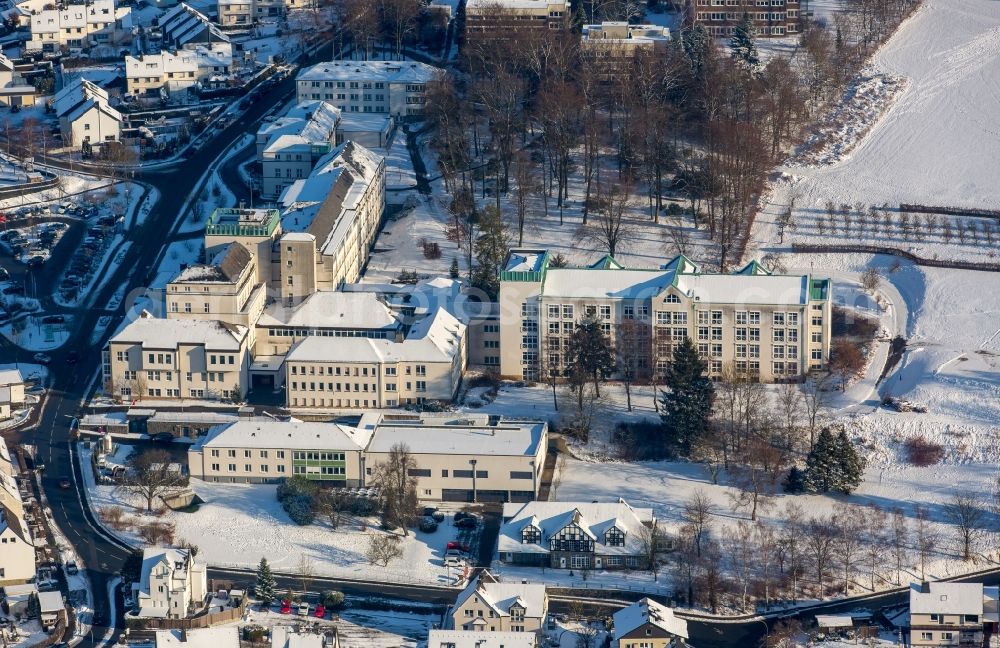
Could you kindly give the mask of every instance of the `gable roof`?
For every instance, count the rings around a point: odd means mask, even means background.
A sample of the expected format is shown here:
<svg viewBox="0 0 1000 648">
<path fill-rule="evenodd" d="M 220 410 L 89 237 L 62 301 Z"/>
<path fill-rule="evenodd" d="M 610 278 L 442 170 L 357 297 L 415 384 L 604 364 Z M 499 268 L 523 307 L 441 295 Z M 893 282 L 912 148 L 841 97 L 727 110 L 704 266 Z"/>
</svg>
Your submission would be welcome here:
<svg viewBox="0 0 1000 648">
<path fill-rule="evenodd" d="M 637 555 L 642 552 L 642 542 L 639 531 L 645 526 L 656 521 L 650 508 L 634 508 L 621 498 L 616 502 L 554 502 L 536 501 L 525 503 L 509 503 L 504 505 L 502 517 L 503 521 L 498 534 L 498 551 L 507 551 L 515 553 L 548 553 L 548 540 L 571 523 L 575 524 L 596 543 L 601 545 L 601 554 Z M 625 533 L 625 546 L 609 546 L 604 543 L 606 533 L 613 525 Z M 523 530 L 530 525 L 539 529 L 542 535 L 538 544 L 525 544 L 521 542 Z"/>
<path fill-rule="evenodd" d="M 918 614 L 943 614 L 982 615 L 984 610 L 984 587 L 982 583 L 968 583 L 936 582 L 910 583 L 910 612 Z"/>
<path fill-rule="evenodd" d="M 655 626 L 672 635 L 687 639 L 688 637 L 687 622 L 675 616 L 672 609 L 662 605 L 648 598 L 644 598 L 620 610 L 613 615 L 614 625 L 614 639 L 618 640 L 625 635 L 648 624 Z"/>
<path fill-rule="evenodd" d="M 453 609 L 457 609 L 475 595 L 500 616 L 509 616 L 511 607 L 516 604 L 524 609 L 526 617 L 541 617 L 547 612 L 546 585 L 539 583 L 506 583 L 499 580 L 488 571 L 484 570 L 474 579 L 467 586 L 457 597 Z"/>
<path fill-rule="evenodd" d="M 239 278 L 252 260 L 252 255 L 247 248 L 240 243 L 234 241 L 223 246 L 209 264 L 194 264 L 181 271 L 172 279 L 170 283 L 236 283 Z"/>
</svg>

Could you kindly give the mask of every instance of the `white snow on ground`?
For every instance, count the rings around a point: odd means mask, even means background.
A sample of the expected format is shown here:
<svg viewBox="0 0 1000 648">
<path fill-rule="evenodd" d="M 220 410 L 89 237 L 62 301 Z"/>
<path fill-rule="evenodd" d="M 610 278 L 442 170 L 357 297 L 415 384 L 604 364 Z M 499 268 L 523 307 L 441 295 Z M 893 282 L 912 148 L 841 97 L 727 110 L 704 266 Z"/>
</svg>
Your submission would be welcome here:
<svg viewBox="0 0 1000 648">
<path fill-rule="evenodd" d="M 236 196 L 223 181 L 217 170 L 244 147 L 254 140 L 254 135 L 248 133 L 236 141 L 223 157 L 219 158 L 213 167 L 208 180 L 201 188 L 200 200 L 192 202 L 189 210 L 183 214 L 183 221 L 178 228 L 177 233 L 189 233 L 203 230 L 208 219 L 217 207 L 236 207 Z"/>
<path fill-rule="evenodd" d="M 71 318 L 67 316 L 67 324 L 42 324 L 43 315 L 33 315 L 17 321 L 16 326 L 12 323 L 7 323 L 0 327 L 0 334 L 21 348 L 31 351 L 49 351 L 60 347 L 65 344 L 71 334 L 68 328 Z"/>
<path fill-rule="evenodd" d="M 94 484 L 91 474 L 85 470 L 90 505 L 96 510 L 111 506 L 121 506 L 126 509 L 132 528 L 117 531 L 118 535 L 137 542 L 135 525 L 154 520 L 176 524 L 176 543 L 187 541 L 199 546 L 199 556 L 213 566 L 254 567 L 265 555 L 276 572 L 296 573 L 301 555 L 311 561 L 317 575 L 348 578 L 376 579 L 393 582 L 451 585 L 460 573 L 443 565 L 446 542 L 456 539 L 457 533 L 447 519 L 434 533 L 413 532 L 401 540 L 402 556 L 392 561 L 386 568 L 369 564 L 365 556 L 371 534 L 385 533 L 377 529 L 377 519 L 358 519 L 345 515 L 340 526 L 335 530 L 319 518 L 313 525 L 298 526 L 289 519 L 276 498 L 276 485 L 218 484 L 192 480 L 192 488 L 205 502 L 194 512 L 167 512 L 161 516 L 144 513 L 141 504 L 115 486 Z M 89 465 L 89 451 L 83 450 L 80 455 L 84 465 Z"/>
<path fill-rule="evenodd" d="M 401 127 L 397 127 L 390 148 L 386 150 L 376 150 L 377 153 L 384 155 L 386 162 L 385 178 L 387 189 L 416 187 L 416 177 L 411 157 L 407 145 L 407 137 Z"/>
</svg>

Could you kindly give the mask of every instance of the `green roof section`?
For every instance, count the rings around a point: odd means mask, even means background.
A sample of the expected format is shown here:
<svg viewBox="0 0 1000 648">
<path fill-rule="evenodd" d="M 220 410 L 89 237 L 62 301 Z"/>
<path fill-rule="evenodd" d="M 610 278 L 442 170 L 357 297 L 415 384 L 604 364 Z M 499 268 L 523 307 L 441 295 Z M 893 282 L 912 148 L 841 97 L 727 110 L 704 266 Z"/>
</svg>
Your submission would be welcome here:
<svg viewBox="0 0 1000 648">
<path fill-rule="evenodd" d="M 624 265 L 619 262 L 612 256 L 608 254 L 599 259 L 598 261 L 587 267 L 590 269 L 624 269 Z"/>
<path fill-rule="evenodd" d="M 234 236 L 257 237 L 271 237 L 280 222 L 280 212 L 276 209 L 217 208 L 210 216 L 206 225 L 206 236 Z"/>
<path fill-rule="evenodd" d="M 769 275 L 773 274 L 765 268 L 756 260 L 753 260 L 734 274 L 743 275 Z"/>
<path fill-rule="evenodd" d="M 809 297 L 811 301 L 827 301 L 830 297 L 830 287 L 831 281 L 828 279 L 810 279 L 810 286 Z"/>
<path fill-rule="evenodd" d="M 528 250 L 512 249 L 508 253 L 504 268 L 500 273 L 500 281 L 523 282 L 542 282 L 549 262 L 549 252 L 545 250 Z"/>
</svg>

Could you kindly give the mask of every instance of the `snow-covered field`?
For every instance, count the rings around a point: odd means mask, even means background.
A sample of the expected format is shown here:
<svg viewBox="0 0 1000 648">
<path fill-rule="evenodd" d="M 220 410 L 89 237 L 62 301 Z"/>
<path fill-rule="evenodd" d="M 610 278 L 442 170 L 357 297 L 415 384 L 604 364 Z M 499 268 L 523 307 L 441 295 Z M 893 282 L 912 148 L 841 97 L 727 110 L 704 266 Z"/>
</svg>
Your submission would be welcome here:
<svg viewBox="0 0 1000 648">
<path fill-rule="evenodd" d="M 415 531 L 401 540 L 402 556 L 393 560 L 386 568 L 368 563 L 366 553 L 371 535 L 385 533 L 377 529 L 377 519 L 358 519 L 345 515 L 337 530 L 318 517 L 314 524 L 300 527 L 291 521 L 276 498 L 276 485 L 218 484 L 192 480 L 191 487 L 204 502 L 193 512 L 168 511 L 161 516 L 144 513 L 142 504 L 116 486 L 95 484 L 91 472 L 84 469 L 90 504 L 96 511 L 104 507 L 123 506 L 130 521 L 130 528 L 117 532 L 133 541 L 138 541 L 135 527 L 144 522 L 156 521 L 174 524 L 176 529 L 175 543 L 191 542 L 199 547 L 199 556 L 211 565 L 250 568 L 256 566 L 261 557 L 266 557 L 276 572 L 299 573 L 301 556 L 311 563 L 316 575 L 450 586 L 461 573 L 442 564 L 446 543 L 458 537 L 448 518 L 433 534 Z M 85 466 L 89 466 L 89 450 L 81 450 L 81 458 Z"/>
</svg>

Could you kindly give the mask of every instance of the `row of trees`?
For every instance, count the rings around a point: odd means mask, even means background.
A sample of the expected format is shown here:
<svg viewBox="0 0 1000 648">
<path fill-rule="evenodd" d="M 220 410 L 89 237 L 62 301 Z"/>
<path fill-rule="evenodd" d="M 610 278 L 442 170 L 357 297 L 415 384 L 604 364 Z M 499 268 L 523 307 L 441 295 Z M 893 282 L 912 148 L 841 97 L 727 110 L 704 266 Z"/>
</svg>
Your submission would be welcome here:
<svg viewBox="0 0 1000 648">
<path fill-rule="evenodd" d="M 836 503 L 830 512 L 808 514 L 797 502 L 790 502 L 769 521 L 742 520 L 723 529 L 716 526 L 721 512 L 703 491 L 695 491 L 681 508 L 683 522 L 672 564 L 681 597 L 689 605 L 698 605 L 715 611 L 725 603 L 749 612 L 758 603 L 766 608 L 778 602 L 795 602 L 803 598 L 861 593 L 904 584 L 910 580 L 926 578 L 935 561 L 956 556 L 966 561 L 973 559 L 988 533 L 995 541 L 997 534 L 986 530 L 987 508 L 970 495 L 958 495 L 942 506 L 941 520 L 934 520 L 929 509 L 917 506 L 911 511 Z M 938 522 L 950 523 L 947 533 Z"/>
<path fill-rule="evenodd" d="M 334 35 L 334 58 L 340 58 L 350 46 L 354 55 L 369 60 L 377 43 L 390 47 L 397 59 L 401 59 L 404 47 L 414 45 L 419 42 L 438 47 L 442 44 L 447 25 L 447 18 L 443 13 L 429 9 L 422 0 L 380 0 L 376 2 L 369 0 L 334 0 L 329 4 L 339 19 L 339 26 Z"/>
</svg>

